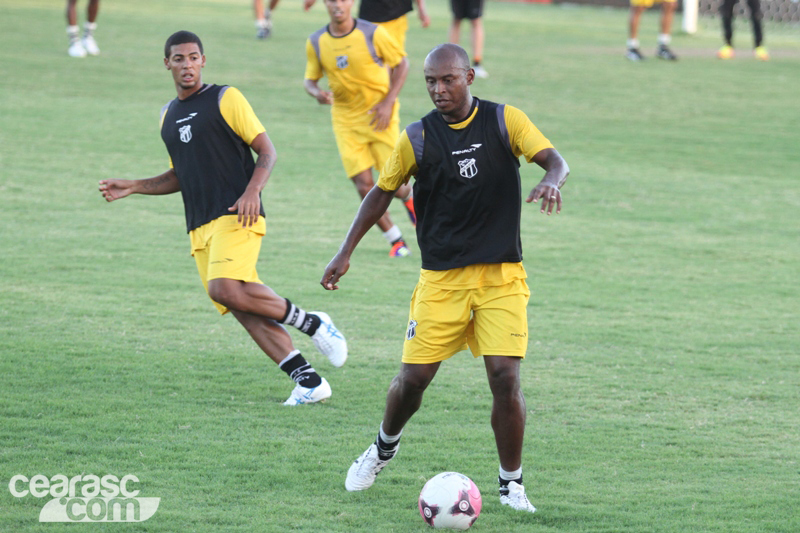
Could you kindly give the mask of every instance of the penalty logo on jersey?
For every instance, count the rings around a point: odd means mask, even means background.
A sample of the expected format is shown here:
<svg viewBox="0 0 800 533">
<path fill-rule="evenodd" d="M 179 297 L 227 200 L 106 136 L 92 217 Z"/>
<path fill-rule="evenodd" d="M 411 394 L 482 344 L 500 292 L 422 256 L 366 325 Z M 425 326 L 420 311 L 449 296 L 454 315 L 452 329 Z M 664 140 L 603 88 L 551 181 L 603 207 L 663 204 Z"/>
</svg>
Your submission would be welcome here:
<svg viewBox="0 0 800 533">
<path fill-rule="evenodd" d="M 191 127 L 190 125 L 186 125 L 179 128 L 180 140 L 185 143 L 189 143 L 192 138 Z"/>
<path fill-rule="evenodd" d="M 347 68 L 349 64 L 348 62 L 348 58 L 347 54 L 342 56 L 337 56 L 336 59 L 337 68 L 342 69 L 343 69 Z"/>
<path fill-rule="evenodd" d="M 478 173 L 476 163 L 474 158 L 471 158 L 458 161 L 460 171 L 460 175 L 465 178 L 470 179 L 474 177 Z"/>
</svg>

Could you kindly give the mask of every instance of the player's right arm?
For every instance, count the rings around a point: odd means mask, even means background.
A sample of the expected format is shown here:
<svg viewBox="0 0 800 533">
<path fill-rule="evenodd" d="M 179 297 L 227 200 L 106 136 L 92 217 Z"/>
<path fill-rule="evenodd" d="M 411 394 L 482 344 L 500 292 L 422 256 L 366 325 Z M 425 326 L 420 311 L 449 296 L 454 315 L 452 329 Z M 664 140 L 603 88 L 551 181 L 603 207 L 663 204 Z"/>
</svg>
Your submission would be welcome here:
<svg viewBox="0 0 800 533">
<path fill-rule="evenodd" d="M 99 189 L 104 198 L 109 202 L 123 198 L 133 194 L 161 195 L 174 193 L 180 191 L 180 185 L 177 176 L 172 168 L 167 171 L 157 176 L 150 178 L 138 180 L 133 180 L 111 179 L 99 181 Z"/>
<path fill-rule="evenodd" d="M 326 91 L 319 87 L 318 82 L 323 76 L 323 69 L 315 50 L 309 38 L 306 43 L 306 49 L 307 61 L 304 79 L 304 87 L 307 93 L 313 97 L 322 105 L 331 105 L 333 102 L 332 92 Z"/>
</svg>

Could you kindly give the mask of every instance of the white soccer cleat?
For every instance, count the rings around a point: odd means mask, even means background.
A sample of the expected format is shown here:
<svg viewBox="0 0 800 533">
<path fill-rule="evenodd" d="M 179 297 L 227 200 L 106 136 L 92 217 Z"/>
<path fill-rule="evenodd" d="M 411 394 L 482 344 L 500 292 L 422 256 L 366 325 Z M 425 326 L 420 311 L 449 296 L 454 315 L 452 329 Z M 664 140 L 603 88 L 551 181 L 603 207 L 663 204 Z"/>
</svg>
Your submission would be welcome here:
<svg viewBox="0 0 800 533">
<path fill-rule="evenodd" d="M 509 506 L 513 509 L 533 513 L 537 510 L 530 502 L 526 496 L 524 486 L 512 481 L 508 483 L 509 495 L 500 495 L 500 503 Z"/>
<path fill-rule="evenodd" d="M 83 45 L 80 41 L 75 41 L 70 44 L 68 51 L 69 56 L 74 57 L 80 57 L 78 58 L 86 57 L 87 52 Z"/>
<path fill-rule="evenodd" d="M 481 65 L 477 65 L 473 67 L 473 69 L 476 77 L 481 78 L 488 78 L 489 76 L 488 72 Z"/>
<path fill-rule="evenodd" d="M 349 468 L 345 482 L 345 487 L 347 491 L 358 491 L 365 490 L 372 486 L 377 476 L 391 459 L 383 460 L 379 458 L 377 445 L 373 442 L 370 446 Z M 399 447 L 399 443 L 395 450 L 395 454 Z"/>
<path fill-rule="evenodd" d="M 328 314 L 317 311 L 312 311 L 311 314 L 317 315 L 321 321 L 320 326 L 311 338 L 318 351 L 327 357 L 333 366 L 340 367 L 344 364 L 348 356 L 348 352 L 346 340 L 339 330 L 334 325 Z"/>
<path fill-rule="evenodd" d="M 300 385 L 296 385 L 288 399 L 282 405 L 293 406 L 314 403 L 323 401 L 331 397 L 332 393 L 331 387 L 325 378 L 321 378 L 321 384 L 313 388 L 307 388 Z"/>
<path fill-rule="evenodd" d="M 100 50 L 95 40 L 91 34 L 84 36 L 81 40 L 82 45 L 85 50 L 89 55 L 96 56 L 100 54 Z"/>
</svg>

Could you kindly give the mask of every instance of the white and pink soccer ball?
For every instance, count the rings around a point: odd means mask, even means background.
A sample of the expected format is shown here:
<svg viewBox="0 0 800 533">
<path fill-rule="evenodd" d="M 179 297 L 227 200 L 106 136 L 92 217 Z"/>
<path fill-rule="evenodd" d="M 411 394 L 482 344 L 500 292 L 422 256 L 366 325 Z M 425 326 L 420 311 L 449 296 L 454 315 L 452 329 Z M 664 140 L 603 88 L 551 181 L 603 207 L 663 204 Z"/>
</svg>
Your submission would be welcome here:
<svg viewBox="0 0 800 533">
<path fill-rule="evenodd" d="M 477 519 L 481 511 L 482 501 L 479 490 L 472 480 L 462 474 L 454 472 L 443 472 L 430 479 L 423 488 L 419 496 L 418 505 L 420 513 L 425 522 L 435 528 L 446 528 L 464 530 L 468 529 Z"/>
</svg>

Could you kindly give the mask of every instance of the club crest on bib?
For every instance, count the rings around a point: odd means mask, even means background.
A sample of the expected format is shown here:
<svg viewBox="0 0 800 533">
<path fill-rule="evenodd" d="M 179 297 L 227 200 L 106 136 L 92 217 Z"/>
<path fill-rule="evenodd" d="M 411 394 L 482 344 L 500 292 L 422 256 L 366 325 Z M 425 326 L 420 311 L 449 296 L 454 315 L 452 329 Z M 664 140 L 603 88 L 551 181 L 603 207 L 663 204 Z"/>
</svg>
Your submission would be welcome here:
<svg viewBox="0 0 800 533">
<path fill-rule="evenodd" d="M 417 323 L 416 321 L 412 319 L 409 323 L 406 335 L 406 340 L 410 340 L 414 338 L 416 334 L 416 329 Z"/>
<path fill-rule="evenodd" d="M 336 58 L 336 62 L 337 68 L 342 69 L 343 69 L 347 68 L 349 64 L 347 55 L 343 55 L 341 56 L 337 56 Z"/>
<path fill-rule="evenodd" d="M 458 161 L 460 175 L 465 178 L 469 179 L 473 177 L 478 173 L 476 163 L 474 158 L 470 158 Z"/>
<path fill-rule="evenodd" d="M 185 143 L 188 143 L 192 138 L 191 127 L 190 125 L 186 125 L 179 128 L 180 140 Z"/>
</svg>

